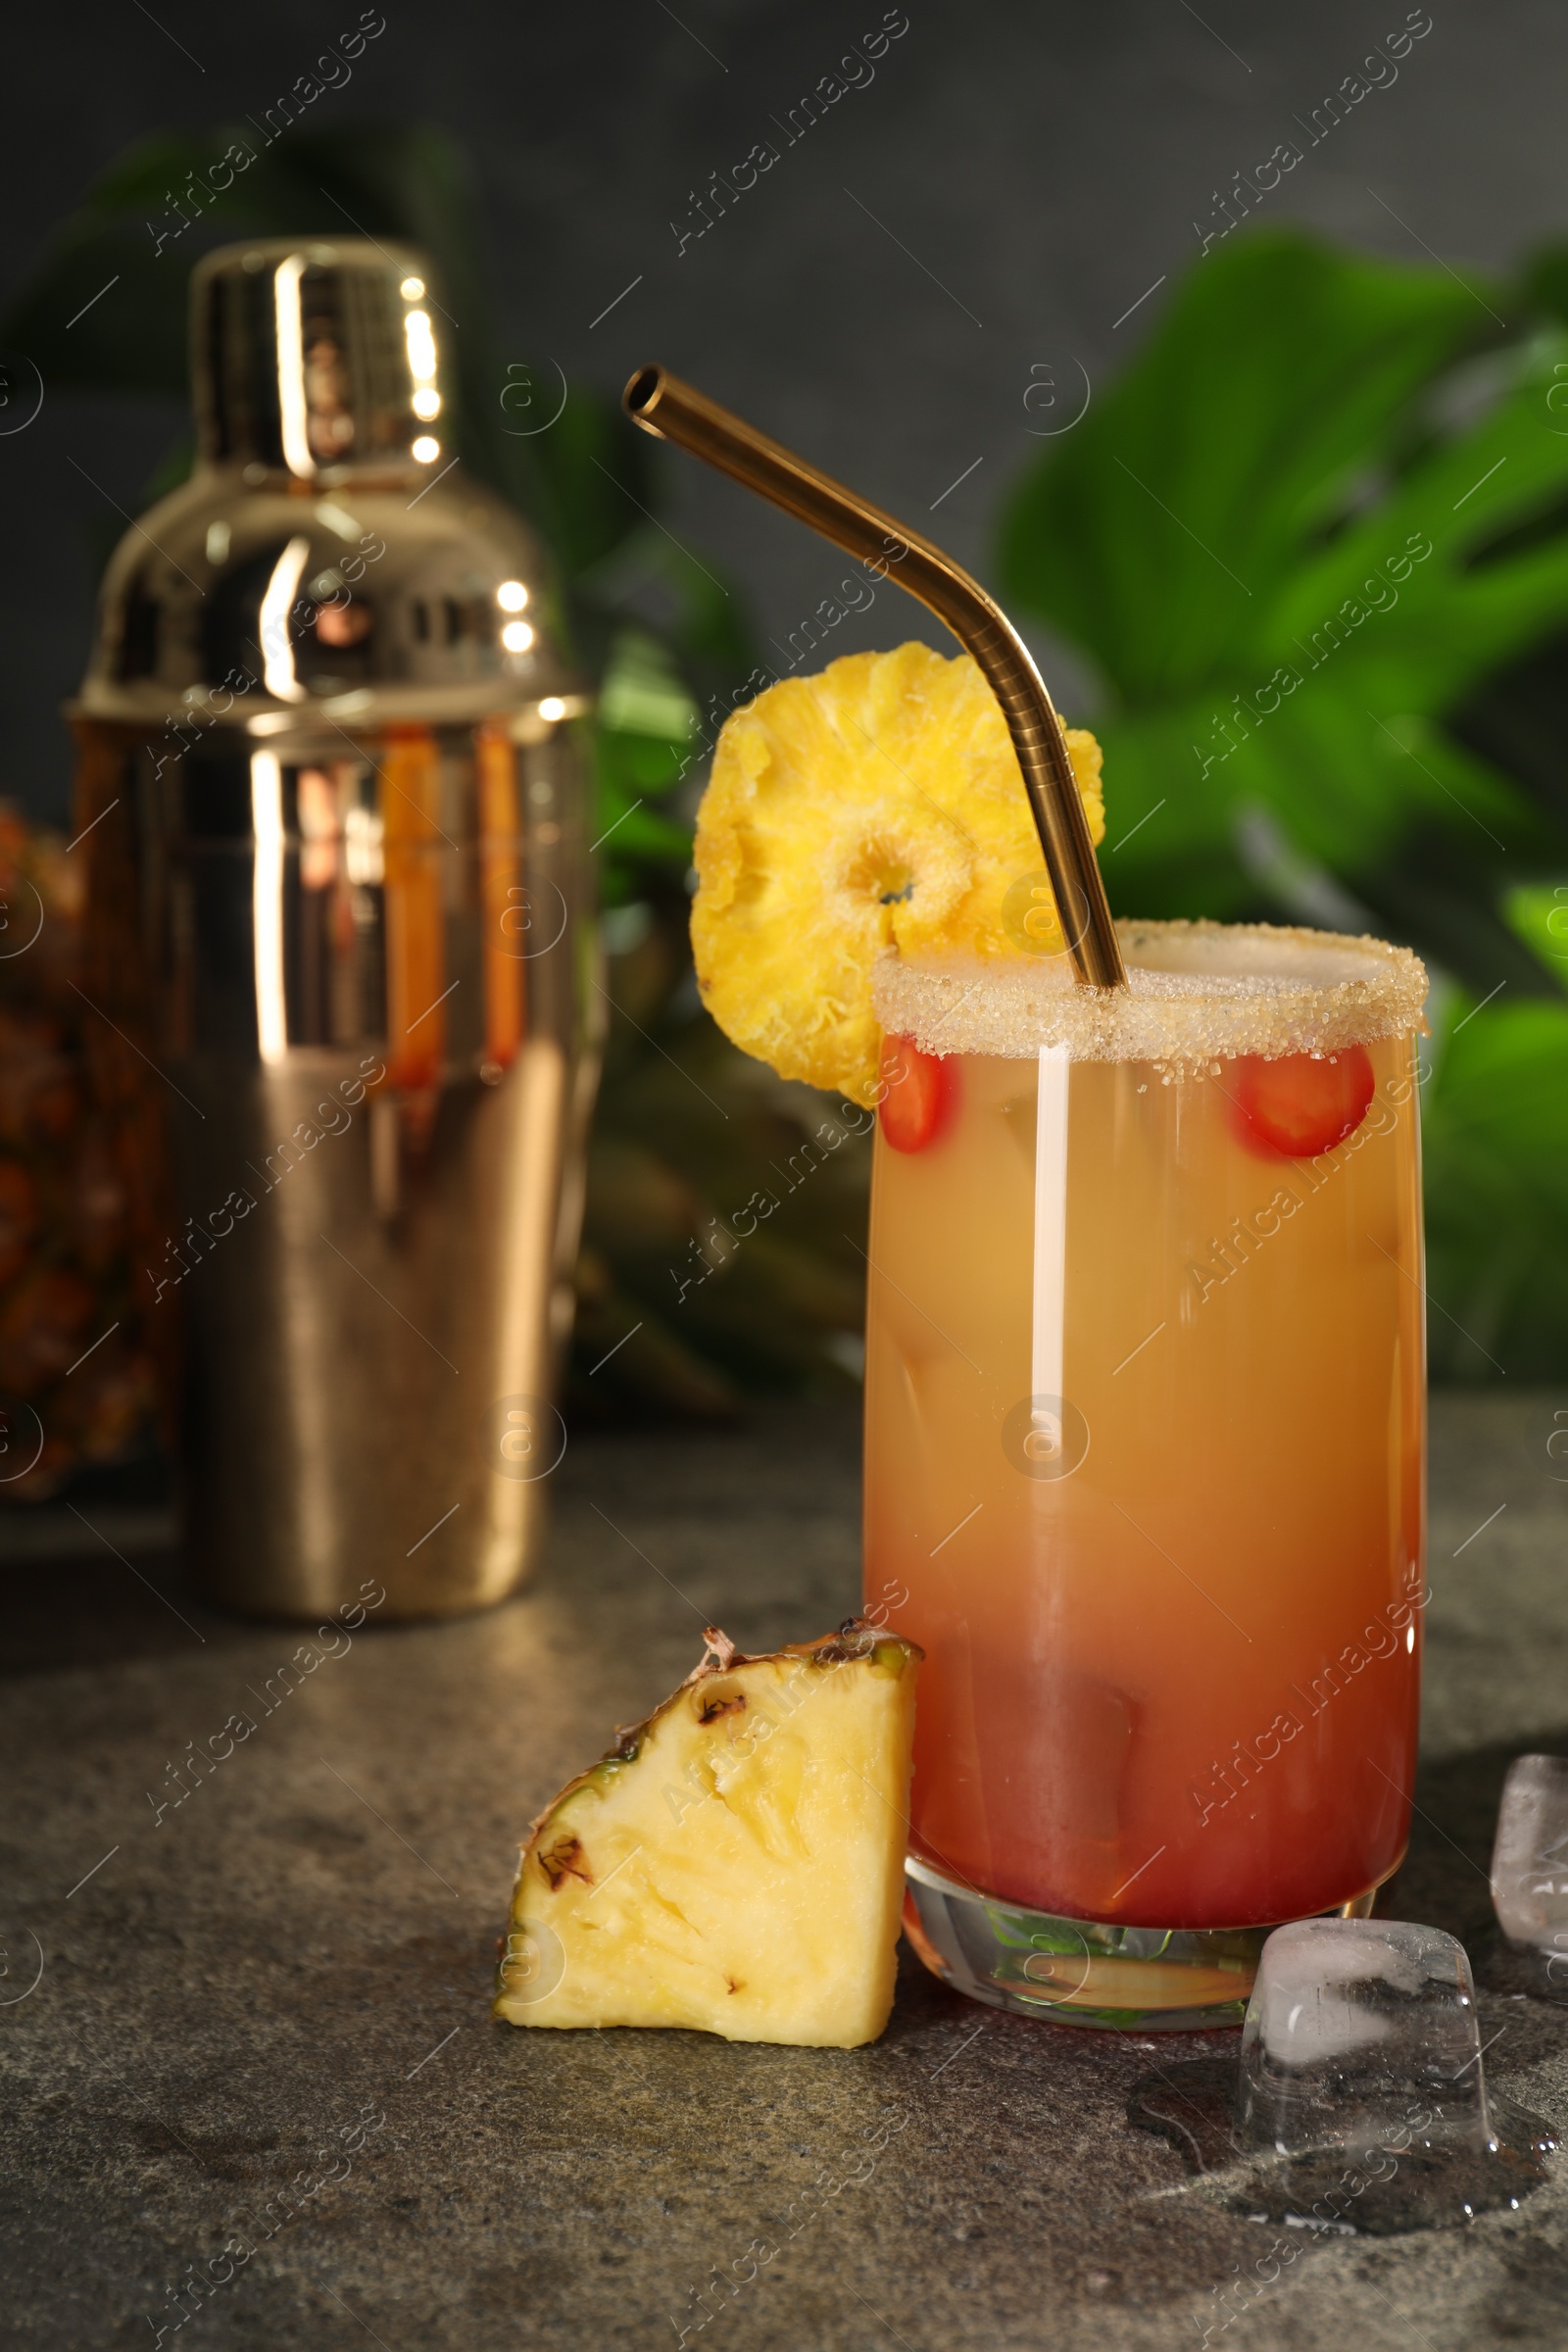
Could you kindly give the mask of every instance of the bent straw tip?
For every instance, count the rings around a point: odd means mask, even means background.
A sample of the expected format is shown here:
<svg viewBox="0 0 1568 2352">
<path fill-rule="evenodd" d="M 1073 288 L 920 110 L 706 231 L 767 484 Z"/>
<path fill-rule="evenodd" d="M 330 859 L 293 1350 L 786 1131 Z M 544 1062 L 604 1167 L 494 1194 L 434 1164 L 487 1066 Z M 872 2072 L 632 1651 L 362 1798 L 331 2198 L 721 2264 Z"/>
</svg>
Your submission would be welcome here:
<svg viewBox="0 0 1568 2352">
<path fill-rule="evenodd" d="M 652 433 L 659 434 L 660 429 L 653 419 L 653 414 L 666 379 L 666 371 L 658 364 L 649 364 L 637 369 L 627 381 L 620 400 L 623 410 L 634 421 Z"/>
</svg>

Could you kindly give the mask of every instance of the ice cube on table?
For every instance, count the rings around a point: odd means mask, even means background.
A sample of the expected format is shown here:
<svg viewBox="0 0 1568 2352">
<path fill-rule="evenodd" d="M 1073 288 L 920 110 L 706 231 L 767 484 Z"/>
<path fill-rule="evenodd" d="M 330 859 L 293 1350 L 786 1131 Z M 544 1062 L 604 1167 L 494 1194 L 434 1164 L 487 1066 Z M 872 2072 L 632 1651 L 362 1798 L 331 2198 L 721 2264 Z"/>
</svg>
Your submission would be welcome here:
<svg viewBox="0 0 1568 2352">
<path fill-rule="evenodd" d="M 1562 1957 L 1548 1964 L 1552 1975 L 1568 1981 L 1568 1758 L 1536 1754 L 1517 1758 L 1510 1766 L 1503 1788 L 1491 1869 L 1492 1897 L 1498 1921 L 1510 1941 Z"/>
<path fill-rule="evenodd" d="M 1400 2150 L 1414 2146 L 1491 2146 L 1493 2134 L 1480 2062 L 1481 2046 L 1470 1965 L 1462 1944 L 1442 1931 L 1401 1921 L 1319 1919 L 1278 1928 L 1265 1942 L 1244 2027 L 1237 2121 L 1244 2142 L 1287 2154 L 1329 2148 Z"/>
</svg>

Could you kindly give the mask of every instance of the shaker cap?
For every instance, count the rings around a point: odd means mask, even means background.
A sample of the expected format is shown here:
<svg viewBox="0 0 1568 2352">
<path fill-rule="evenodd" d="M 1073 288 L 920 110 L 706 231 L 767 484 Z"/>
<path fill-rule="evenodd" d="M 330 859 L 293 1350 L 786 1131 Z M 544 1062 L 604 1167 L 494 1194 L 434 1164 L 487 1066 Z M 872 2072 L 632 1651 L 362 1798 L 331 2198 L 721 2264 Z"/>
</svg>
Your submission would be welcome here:
<svg viewBox="0 0 1568 2352">
<path fill-rule="evenodd" d="M 254 239 L 217 249 L 197 266 L 192 280 L 192 359 L 200 450 L 209 465 L 254 466 L 303 479 L 344 480 L 366 470 L 420 472 L 441 457 L 448 407 L 441 380 L 437 310 L 429 295 L 428 266 L 416 251 L 362 238 L 317 239 Z"/>
<path fill-rule="evenodd" d="M 522 517 L 458 463 L 455 404 L 444 386 L 429 266 L 418 251 L 361 238 L 251 240 L 213 252 L 194 270 L 192 369 L 201 457 L 193 474 L 125 533 L 105 573 L 96 636 L 76 713 L 136 723 L 175 719 L 270 737 L 280 727 L 468 722 L 506 710 L 550 725 L 583 706 L 555 640 L 556 598 L 545 554 Z"/>
</svg>

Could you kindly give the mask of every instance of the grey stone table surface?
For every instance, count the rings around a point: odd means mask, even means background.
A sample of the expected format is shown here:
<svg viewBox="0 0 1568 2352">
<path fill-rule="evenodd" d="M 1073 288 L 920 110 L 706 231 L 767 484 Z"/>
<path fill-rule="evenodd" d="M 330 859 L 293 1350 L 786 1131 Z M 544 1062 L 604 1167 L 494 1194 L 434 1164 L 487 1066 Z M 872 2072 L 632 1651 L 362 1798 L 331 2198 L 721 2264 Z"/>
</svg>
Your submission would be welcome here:
<svg viewBox="0 0 1568 2352">
<path fill-rule="evenodd" d="M 180 2344 L 268 2348 L 598 2346 L 873 2347 L 1180 2347 L 1218 2337 L 1249 2347 L 1568 2345 L 1568 2167 L 1516 2213 L 1411 2237 L 1310 2239 L 1265 2261 L 1275 2235 L 1195 2194 L 1173 2149 L 1123 2121 L 1132 2081 L 1195 2043 L 1066 2031 L 965 2004 L 906 1959 L 894 2020 L 880 2044 L 850 2053 L 735 2045 L 687 2033 L 529 2034 L 490 2023 L 486 1999 L 518 1838 L 536 1805 L 689 1669 L 704 1621 L 720 1621 L 749 1648 L 821 1632 L 854 1602 L 858 1474 L 852 1416 L 804 1408 L 764 1413 L 744 1433 L 575 1438 L 560 1472 L 550 1551 L 534 1588 L 495 1614 L 438 1626 L 365 1627 L 283 1696 L 296 1631 L 222 1617 L 188 1592 L 156 1512 L 57 1510 L 0 1526 L 4 1688 L 0 2027 L 0 2341 L 49 2352 Z M 1500 1778 L 1512 1752 L 1568 1747 L 1568 1465 L 1549 1454 L 1556 1398 L 1491 1395 L 1436 1400 L 1425 1750 L 1411 1857 L 1382 1907 L 1460 1933 L 1488 1974 L 1487 1857 Z M 1490 1989 L 1480 1995 L 1491 2082 L 1559 2124 L 1568 2124 L 1568 2008 Z M 239 1713 L 257 1728 L 177 1806 L 172 1766 Z"/>
</svg>

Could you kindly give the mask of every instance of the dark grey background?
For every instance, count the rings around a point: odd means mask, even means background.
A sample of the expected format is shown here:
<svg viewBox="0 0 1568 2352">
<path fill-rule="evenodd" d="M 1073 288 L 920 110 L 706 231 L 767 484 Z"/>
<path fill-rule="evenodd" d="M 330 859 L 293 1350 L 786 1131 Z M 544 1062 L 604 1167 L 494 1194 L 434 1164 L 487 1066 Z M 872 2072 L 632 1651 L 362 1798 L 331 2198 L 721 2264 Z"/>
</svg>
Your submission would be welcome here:
<svg viewBox="0 0 1568 2352">
<path fill-rule="evenodd" d="M 636 364 L 657 356 L 937 537 L 986 575 L 1000 497 L 1045 441 L 1029 438 L 1107 381 L 1149 330 L 1237 169 L 1250 172 L 1407 16 L 1404 1 L 1131 0 L 1121 5 L 914 0 L 870 87 L 850 92 L 709 234 L 678 255 L 669 220 L 688 219 L 691 190 L 740 160 L 882 18 L 884 0 L 696 0 L 482 7 L 384 0 L 387 27 L 309 122 L 423 116 L 462 138 L 480 189 L 508 358 L 553 357 L 571 378 L 615 388 Z M 1568 19 L 1546 0 L 1430 0 L 1431 25 L 1397 74 L 1307 154 L 1263 211 L 1390 256 L 1501 270 L 1531 243 L 1568 228 L 1561 118 Z M 8 207 L 0 296 L 26 279 L 56 220 L 125 143 L 160 126 L 215 124 L 269 106 L 359 14 L 360 4 L 212 9 L 183 0 L 92 0 L 86 12 L 54 8 L 10 28 L 3 111 Z M 69 461 L 72 456 L 128 511 L 180 420 L 172 409 L 54 395 L 27 431 L 0 441 L 0 793 L 64 815 L 70 760 L 56 707 L 79 675 L 90 626 L 92 533 L 114 514 Z M 762 644 L 795 628 L 846 568 L 827 548 L 671 453 L 669 524 L 749 599 Z M 827 650 L 936 633 L 916 607 L 887 589 Z M 1043 649 L 1069 716 L 1093 712 L 1093 681 L 1054 648 Z M 1061 405 L 1054 414 L 1022 405 L 1037 362 L 1053 368 Z"/>
</svg>

